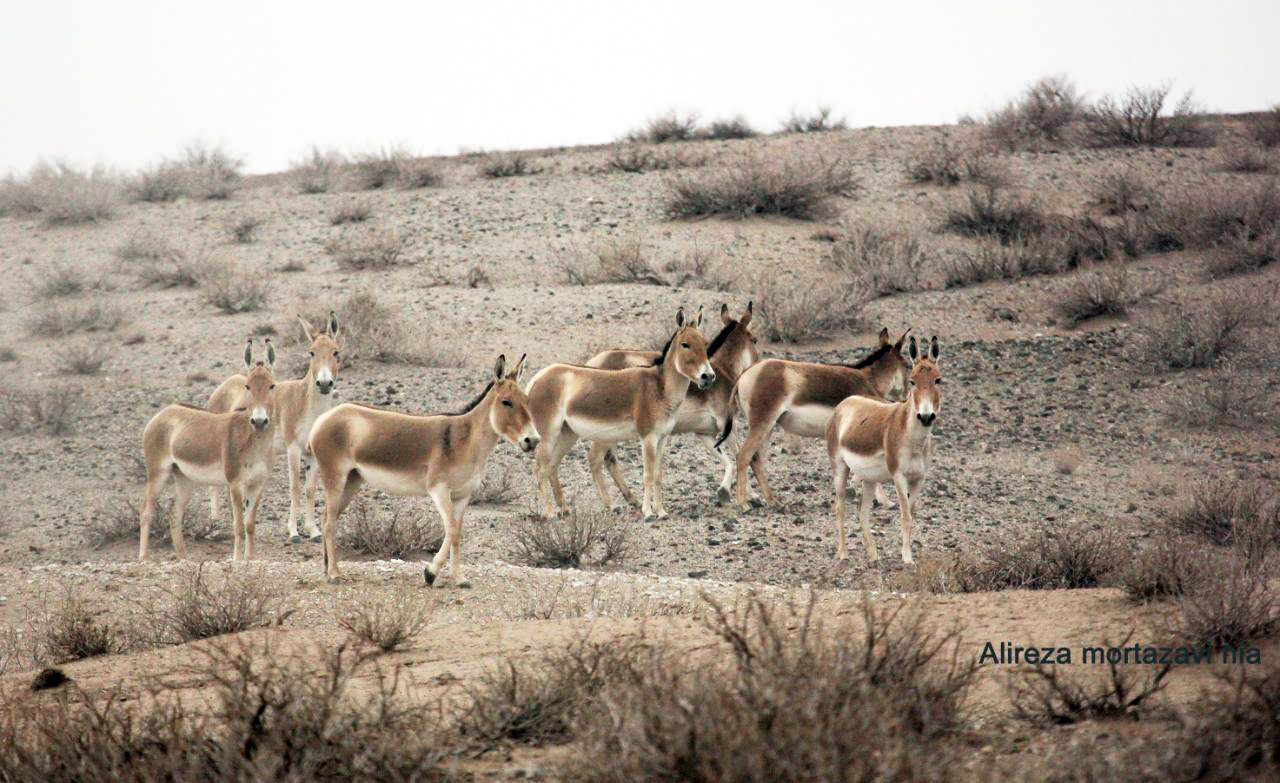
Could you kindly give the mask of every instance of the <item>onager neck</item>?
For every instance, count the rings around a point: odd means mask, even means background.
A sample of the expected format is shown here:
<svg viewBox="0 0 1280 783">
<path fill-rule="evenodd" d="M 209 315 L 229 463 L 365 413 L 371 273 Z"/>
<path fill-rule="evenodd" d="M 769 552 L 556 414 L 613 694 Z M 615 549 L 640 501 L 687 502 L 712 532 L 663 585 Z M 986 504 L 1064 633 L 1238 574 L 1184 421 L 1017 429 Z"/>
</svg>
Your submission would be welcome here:
<svg viewBox="0 0 1280 783">
<path fill-rule="evenodd" d="M 669 358 L 662 364 L 661 382 L 663 397 L 673 410 L 681 404 L 687 395 L 691 381 L 679 372 L 675 365 L 675 361 Z"/>
<path fill-rule="evenodd" d="M 869 368 L 868 377 L 875 391 L 882 397 L 886 397 L 893 386 L 893 380 L 898 371 L 892 362 L 887 360 L 891 354 L 887 355 Z"/>
<path fill-rule="evenodd" d="M 482 401 L 471 410 L 457 417 L 468 425 L 468 442 L 474 445 L 474 453 L 477 460 L 483 462 L 496 446 L 501 436 L 493 427 L 490 416 L 493 404 L 493 393 L 487 393 Z"/>
<path fill-rule="evenodd" d="M 899 403 L 903 408 L 906 419 L 905 430 L 908 442 L 914 446 L 926 443 L 932 434 L 932 427 L 926 427 L 921 424 L 916 417 L 916 390 L 912 388 L 903 402 Z"/>
</svg>

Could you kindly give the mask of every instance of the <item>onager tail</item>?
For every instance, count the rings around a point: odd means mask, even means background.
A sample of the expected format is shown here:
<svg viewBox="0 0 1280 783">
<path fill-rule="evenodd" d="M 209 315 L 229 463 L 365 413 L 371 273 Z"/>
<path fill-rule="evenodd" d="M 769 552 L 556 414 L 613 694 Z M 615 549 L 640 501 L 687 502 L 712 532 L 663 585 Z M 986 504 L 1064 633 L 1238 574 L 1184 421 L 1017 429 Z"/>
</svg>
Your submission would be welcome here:
<svg viewBox="0 0 1280 783">
<path fill-rule="evenodd" d="M 738 404 L 738 392 L 736 384 L 731 393 L 727 412 L 725 425 L 719 437 L 713 445 L 713 449 L 718 449 L 730 436 L 732 432 L 737 412 Z"/>
</svg>

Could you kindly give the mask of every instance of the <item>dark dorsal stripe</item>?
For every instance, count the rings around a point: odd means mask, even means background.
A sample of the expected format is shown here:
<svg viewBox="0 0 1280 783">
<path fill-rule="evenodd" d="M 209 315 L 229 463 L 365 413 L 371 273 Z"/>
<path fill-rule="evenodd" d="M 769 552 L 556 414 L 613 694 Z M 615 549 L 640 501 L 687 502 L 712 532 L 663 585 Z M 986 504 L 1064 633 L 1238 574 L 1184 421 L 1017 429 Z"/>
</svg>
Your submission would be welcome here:
<svg viewBox="0 0 1280 783">
<path fill-rule="evenodd" d="M 676 336 L 680 332 L 676 332 L 674 332 L 664 345 L 658 357 L 654 361 L 652 366 L 662 366 L 670 347 Z"/>
<path fill-rule="evenodd" d="M 708 358 L 713 357 L 737 326 L 737 321 L 732 321 L 725 325 L 708 346 L 707 351 Z"/>
<path fill-rule="evenodd" d="M 856 369 L 864 369 L 874 364 L 886 355 L 894 347 L 891 345 L 882 345 L 868 356 L 854 365 L 843 365 Z"/>
<path fill-rule="evenodd" d="M 481 403 L 494 385 L 494 381 L 491 379 L 482 392 L 464 408 L 453 415 L 463 415 L 472 411 Z"/>
</svg>

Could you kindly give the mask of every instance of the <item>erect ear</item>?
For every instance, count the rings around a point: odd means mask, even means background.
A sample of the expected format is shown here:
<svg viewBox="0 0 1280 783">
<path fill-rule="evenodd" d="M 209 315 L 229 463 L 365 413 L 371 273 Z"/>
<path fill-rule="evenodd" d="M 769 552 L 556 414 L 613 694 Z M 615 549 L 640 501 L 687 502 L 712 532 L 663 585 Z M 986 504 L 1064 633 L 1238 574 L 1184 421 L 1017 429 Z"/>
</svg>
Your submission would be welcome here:
<svg viewBox="0 0 1280 783">
<path fill-rule="evenodd" d="M 298 320 L 303 329 L 306 340 L 308 344 L 312 343 L 314 340 L 313 332 L 310 324 L 301 314 L 297 314 Z"/>
<path fill-rule="evenodd" d="M 522 354 L 519 360 L 513 369 L 508 373 L 507 378 L 514 380 L 518 380 L 527 356 L 527 354 Z"/>
<path fill-rule="evenodd" d="M 896 352 L 900 354 L 902 352 L 903 344 L 911 330 L 909 327 L 900 337 L 894 345 Z"/>
<path fill-rule="evenodd" d="M 266 338 L 267 350 L 267 367 L 273 367 L 276 356 L 275 349 L 269 338 Z"/>
<path fill-rule="evenodd" d="M 739 326 L 746 326 L 750 323 L 753 313 L 753 302 L 750 300 L 744 314 L 739 320 Z"/>
<path fill-rule="evenodd" d="M 890 344 L 890 336 L 887 327 L 884 327 L 879 334 L 879 342 L 881 346 L 888 345 Z"/>
<path fill-rule="evenodd" d="M 935 361 L 937 361 L 939 357 L 939 347 L 936 335 L 931 338 L 929 353 L 931 358 Z"/>
<path fill-rule="evenodd" d="M 500 354 L 495 363 L 494 372 L 495 379 L 502 380 L 504 376 L 505 362 L 505 354 Z"/>
<path fill-rule="evenodd" d="M 250 368 L 252 365 L 252 358 L 253 342 L 252 338 L 249 338 L 246 344 L 244 355 L 245 368 Z"/>
<path fill-rule="evenodd" d="M 720 311 L 722 322 L 727 326 L 732 320 L 730 315 L 728 306 L 726 303 L 722 303 Z"/>
<path fill-rule="evenodd" d="M 696 328 L 700 328 L 703 322 L 703 307 L 704 306 L 700 305 L 698 311 L 696 319 L 694 324 Z"/>
<path fill-rule="evenodd" d="M 331 338 L 337 339 L 339 331 L 339 326 L 336 314 L 333 310 L 331 310 L 328 325 L 328 330 Z"/>
<path fill-rule="evenodd" d="M 909 342 L 909 357 L 914 362 L 918 357 L 918 351 L 916 339 L 912 336 Z"/>
<path fill-rule="evenodd" d="M 676 323 L 678 327 L 683 327 L 685 319 L 683 306 L 678 308 L 676 315 Z"/>
</svg>

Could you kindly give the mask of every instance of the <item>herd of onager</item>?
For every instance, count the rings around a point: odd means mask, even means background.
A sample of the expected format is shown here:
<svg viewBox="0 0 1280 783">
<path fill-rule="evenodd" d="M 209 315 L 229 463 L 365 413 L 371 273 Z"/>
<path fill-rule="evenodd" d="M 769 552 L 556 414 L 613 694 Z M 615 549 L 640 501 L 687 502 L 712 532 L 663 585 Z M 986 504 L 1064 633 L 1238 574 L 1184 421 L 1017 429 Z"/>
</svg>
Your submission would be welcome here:
<svg viewBox="0 0 1280 783">
<path fill-rule="evenodd" d="M 335 524 L 364 484 L 394 495 L 429 495 L 440 513 L 445 533 L 441 548 L 423 572 L 432 585 L 449 558 L 451 580 L 462 586 L 461 525 L 490 453 L 503 437 L 535 457 L 535 476 L 545 515 L 568 510 L 558 474 L 559 464 L 578 439 L 591 441 L 589 464 L 594 484 L 606 509 L 611 505 L 604 468 L 628 503 L 636 505 L 611 450 L 619 442 L 640 440 L 643 458 L 643 516 L 664 518 L 663 463 L 669 435 L 698 433 L 725 468 L 716 499 L 726 503 L 736 479 L 736 505 L 749 510 L 747 467 L 752 468 L 765 504 L 779 505 L 766 477 L 769 438 L 775 428 L 809 438 L 825 438 L 832 468 L 838 559 L 846 558 L 844 500 L 850 475 L 861 482 L 860 522 L 869 559 L 879 560 L 868 526 L 873 495 L 887 505 L 882 483 L 893 483 L 901 509 L 903 561 L 911 564 L 913 517 L 933 453 L 932 428 L 941 406 L 938 339 L 921 344 L 906 332 L 895 341 L 882 329 L 878 348 L 853 366 L 760 358 L 749 305 L 737 320 L 721 305 L 722 326 L 710 343 L 701 335 L 702 312 L 692 319 L 677 311 L 675 331 L 660 351 L 617 349 L 603 351 L 582 364 L 554 363 L 543 368 L 520 388 L 524 356 L 511 368 L 499 355 L 487 386 L 458 413 L 419 416 L 351 402 L 335 404 L 333 392 L 340 366 L 340 327 L 333 313 L 321 331 L 299 317 L 311 351 L 305 377 L 277 383 L 273 373 L 276 351 L 267 339 L 264 356 L 255 361 L 253 340 L 245 347 L 245 370 L 226 379 L 211 395 L 206 408 L 173 403 L 147 423 L 143 438 L 147 479 L 140 519 L 139 558 L 145 560 L 158 495 L 172 478 L 175 496 L 171 535 L 178 558 L 187 555 L 181 527 L 186 506 L 198 486 L 208 487 L 215 518 L 224 487 L 232 507 L 235 561 L 253 559 L 256 516 L 279 442 L 287 450 L 291 504 L 287 535 L 298 544 L 300 510 L 308 537 L 323 540 L 326 577 L 338 578 Z M 739 408 L 747 421 L 746 436 L 733 458 L 725 450 Z M 323 525 L 315 523 L 315 484 L 318 478 L 325 496 Z"/>
</svg>

